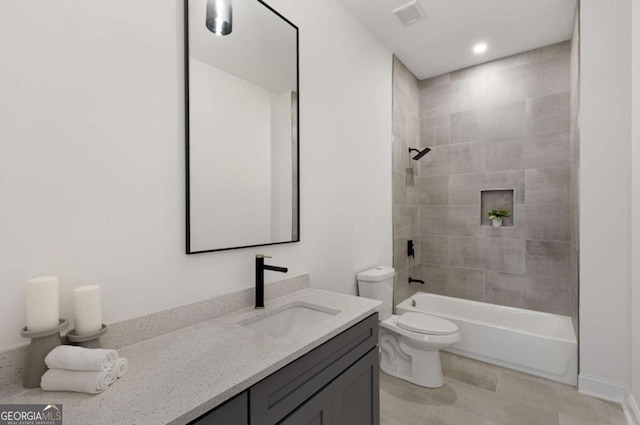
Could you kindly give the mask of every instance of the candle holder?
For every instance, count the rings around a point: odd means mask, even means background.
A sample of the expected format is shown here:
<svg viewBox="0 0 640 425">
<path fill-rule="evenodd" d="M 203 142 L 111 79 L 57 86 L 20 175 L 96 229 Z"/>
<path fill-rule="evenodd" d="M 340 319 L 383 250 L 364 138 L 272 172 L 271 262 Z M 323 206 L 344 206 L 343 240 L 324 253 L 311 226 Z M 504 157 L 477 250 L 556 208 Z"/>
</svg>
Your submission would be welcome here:
<svg viewBox="0 0 640 425">
<path fill-rule="evenodd" d="M 29 331 L 26 326 L 21 331 L 21 336 L 31 339 L 27 354 L 27 360 L 25 366 L 23 378 L 23 386 L 26 388 L 36 388 L 40 387 L 40 381 L 42 376 L 48 369 L 44 361 L 47 354 L 62 343 L 61 332 L 67 328 L 69 322 L 65 319 L 60 319 L 57 327 L 41 331 Z"/>
<path fill-rule="evenodd" d="M 102 348 L 100 337 L 105 334 L 107 330 L 107 326 L 103 324 L 101 329 L 93 333 L 89 334 L 81 335 L 77 335 L 74 328 L 66 334 L 67 341 L 72 345 L 80 346 L 86 348 Z"/>
</svg>

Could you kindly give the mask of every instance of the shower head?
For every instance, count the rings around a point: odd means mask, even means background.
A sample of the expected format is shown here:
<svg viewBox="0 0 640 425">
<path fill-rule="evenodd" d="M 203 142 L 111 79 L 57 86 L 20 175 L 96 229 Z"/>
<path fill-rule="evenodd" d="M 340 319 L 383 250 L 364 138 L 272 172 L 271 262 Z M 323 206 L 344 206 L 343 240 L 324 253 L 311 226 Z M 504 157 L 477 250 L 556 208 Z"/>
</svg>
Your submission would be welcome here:
<svg viewBox="0 0 640 425">
<path fill-rule="evenodd" d="M 413 148 L 409 148 L 409 153 L 413 152 L 414 151 L 418 153 L 415 157 L 411 158 L 414 160 L 418 160 L 422 158 L 424 156 L 431 151 L 431 149 L 427 147 L 421 151 L 417 149 Z"/>
</svg>

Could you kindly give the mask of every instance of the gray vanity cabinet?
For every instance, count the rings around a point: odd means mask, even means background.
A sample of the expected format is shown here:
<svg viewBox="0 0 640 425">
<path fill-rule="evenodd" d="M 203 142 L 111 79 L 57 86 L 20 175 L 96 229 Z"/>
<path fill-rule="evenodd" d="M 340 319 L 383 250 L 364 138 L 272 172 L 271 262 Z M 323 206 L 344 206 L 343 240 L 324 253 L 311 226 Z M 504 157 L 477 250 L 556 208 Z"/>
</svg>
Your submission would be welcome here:
<svg viewBox="0 0 640 425">
<path fill-rule="evenodd" d="M 279 424 L 281 425 L 379 425 L 379 393 L 378 389 L 379 369 L 378 352 L 374 348 L 364 357 L 328 385 L 319 393 L 306 402 Z"/>
<path fill-rule="evenodd" d="M 307 425 L 379 425 L 379 356 L 377 344 L 378 332 L 378 315 L 375 313 L 254 385 L 243 393 L 190 424 L 199 425 Z"/>
<path fill-rule="evenodd" d="M 243 392 L 203 416 L 192 422 L 188 425 L 249 425 L 248 414 L 248 391 Z"/>
</svg>

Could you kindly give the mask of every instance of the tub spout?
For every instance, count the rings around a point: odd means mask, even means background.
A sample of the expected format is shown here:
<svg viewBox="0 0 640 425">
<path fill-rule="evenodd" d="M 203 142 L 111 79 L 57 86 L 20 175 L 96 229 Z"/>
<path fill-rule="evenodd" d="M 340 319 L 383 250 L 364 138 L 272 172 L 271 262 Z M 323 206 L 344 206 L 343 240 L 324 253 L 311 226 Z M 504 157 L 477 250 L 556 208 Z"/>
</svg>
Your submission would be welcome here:
<svg viewBox="0 0 640 425">
<path fill-rule="evenodd" d="M 412 279 L 414 278 L 409 277 L 408 282 L 409 284 L 413 282 L 422 284 L 423 285 L 426 283 L 422 280 L 416 279 Z"/>
</svg>

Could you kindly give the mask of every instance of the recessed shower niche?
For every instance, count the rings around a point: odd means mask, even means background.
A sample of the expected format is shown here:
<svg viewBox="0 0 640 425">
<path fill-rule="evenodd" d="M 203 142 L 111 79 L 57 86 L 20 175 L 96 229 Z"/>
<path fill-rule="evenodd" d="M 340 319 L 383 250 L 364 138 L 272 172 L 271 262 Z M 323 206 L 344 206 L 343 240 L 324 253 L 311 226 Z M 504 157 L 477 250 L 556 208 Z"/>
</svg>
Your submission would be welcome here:
<svg viewBox="0 0 640 425">
<path fill-rule="evenodd" d="M 514 213 L 514 189 L 496 189 L 494 190 L 481 190 L 481 225 L 491 226 L 491 221 L 488 216 L 488 212 L 491 210 L 508 210 L 512 216 L 503 218 L 502 226 L 507 227 L 513 227 Z"/>
</svg>

